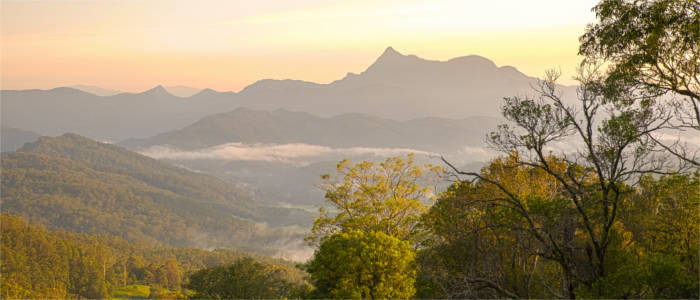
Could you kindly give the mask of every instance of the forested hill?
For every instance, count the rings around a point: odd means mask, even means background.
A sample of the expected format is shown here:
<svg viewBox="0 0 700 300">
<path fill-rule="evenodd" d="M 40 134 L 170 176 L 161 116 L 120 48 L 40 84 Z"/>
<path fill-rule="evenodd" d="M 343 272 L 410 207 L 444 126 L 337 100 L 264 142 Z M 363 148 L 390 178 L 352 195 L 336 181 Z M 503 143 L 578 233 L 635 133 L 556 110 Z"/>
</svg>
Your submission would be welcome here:
<svg viewBox="0 0 700 300">
<path fill-rule="evenodd" d="M 281 279 L 300 286 L 304 284 L 302 271 L 296 269 L 292 263 L 276 259 L 235 250 L 217 250 L 211 251 L 188 248 L 161 247 L 141 241 L 129 242 L 114 236 L 80 234 L 62 231 L 51 232 L 35 224 L 28 223 L 21 218 L 3 213 L 1 217 L 2 241 L 2 259 L 0 263 L 1 292 L 4 298 L 10 299 L 45 298 L 79 298 L 104 299 L 112 296 L 142 298 L 172 298 L 181 297 L 187 292 L 181 288 L 191 273 L 200 269 L 233 263 L 242 258 L 249 257 L 272 270 L 280 270 Z"/>
<path fill-rule="evenodd" d="M 183 150 L 192 150 L 234 142 L 253 144 L 258 143 L 274 144 L 301 143 L 334 147 L 367 147 L 406 148 L 443 153 L 459 151 L 466 145 L 480 145 L 488 131 L 498 125 L 501 119 L 490 117 L 473 117 L 462 119 L 450 119 L 433 117 L 399 121 L 362 114 L 344 114 L 329 118 L 320 117 L 307 113 L 279 109 L 272 111 L 257 110 L 245 108 L 238 108 L 233 111 L 211 115 L 181 129 L 170 131 L 146 139 L 128 139 L 119 144 L 131 149 L 139 149 L 161 145 L 166 145 Z"/>
<path fill-rule="evenodd" d="M 3 211 L 21 216 L 54 229 L 63 229 L 85 233 L 105 233 L 123 237 L 130 240 L 143 239 L 160 242 L 174 246 L 188 246 L 206 248 L 230 247 L 264 252 L 267 244 L 274 242 L 278 248 L 281 241 L 296 240 L 301 233 L 292 234 L 280 229 L 275 229 L 274 225 L 288 225 L 300 219 L 311 220 L 310 216 L 299 210 L 258 206 L 244 190 L 213 177 L 175 167 L 112 145 L 101 143 L 73 134 L 68 134 L 58 137 L 42 137 L 36 142 L 27 144 L 18 151 L 2 154 L 2 201 Z M 260 221 L 273 226 L 259 226 Z"/>
</svg>

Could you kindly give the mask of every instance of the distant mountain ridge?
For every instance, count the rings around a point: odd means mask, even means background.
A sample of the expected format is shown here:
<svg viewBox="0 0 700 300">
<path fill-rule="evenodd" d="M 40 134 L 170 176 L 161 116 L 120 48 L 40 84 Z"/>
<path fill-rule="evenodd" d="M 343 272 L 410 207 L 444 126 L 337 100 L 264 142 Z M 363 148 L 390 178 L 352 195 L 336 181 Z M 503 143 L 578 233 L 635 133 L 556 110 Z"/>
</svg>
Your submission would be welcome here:
<svg viewBox="0 0 700 300">
<path fill-rule="evenodd" d="M 303 112 L 296 112 L 280 109 L 272 111 L 256 110 L 245 108 L 238 108 L 232 111 L 208 116 L 184 128 L 160 134 L 150 138 L 140 139 L 128 139 L 118 144 L 133 149 L 143 149 L 151 146 L 166 145 L 182 150 L 194 150 L 234 142 L 253 144 L 257 143 L 274 144 L 302 143 L 334 147 L 367 147 L 390 148 L 408 148 L 426 151 L 443 152 L 454 152 L 467 145 L 482 145 L 486 133 L 495 129 L 500 119 L 493 117 L 473 117 L 460 120 L 434 117 L 416 119 L 405 121 L 398 121 L 362 114 L 344 114 L 328 118 L 319 117 Z"/>
<path fill-rule="evenodd" d="M 43 135 L 52 136 L 73 132 L 95 139 L 106 141 L 115 141 L 130 137 L 148 136 L 187 125 L 206 115 L 235 108 L 236 104 L 230 97 L 233 93 L 221 93 L 204 91 L 187 98 L 178 97 L 171 94 L 160 85 L 152 89 L 139 93 L 121 93 L 116 95 L 102 97 L 75 89 L 65 87 L 48 90 L 0 90 L 0 98 L 2 102 L 2 124 L 6 126 L 27 129 Z"/>
<path fill-rule="evenodd" d="M 202 91 L 204 89 L 190 87 L 186 86 L 179 85 L 175 86 L 165 86 L 164 88 L 171 94 L 180 97 L 190 97 Z"/>
<path fill-rule="evenodd" d="M 365 71 L 359 74 L 348 73 L 345 77 L 328 84 L 324 84 L 295 80 L 276 80 L 266 79 L 255 82 L 239 92 L 240 106 L 249 108 L 270 110 L 280 108 L 307 112 L 321 116 L 332 116 L 344 113 L 363 113 L 391 119 L 402 120 L 427 117 L 439 117 L 460 119 L 471 116 L 499 117 L 503 97 L 519 95 L 531 93 L 531 86 L 537 82 L 536 78 L 530 77 L 509 66 L 498 67 L 491 61 L 483 57 L 474 55 L 454 58 L 446 61 L 436 61 L 423 59 L 413 55 L 404 55 L 389 46 Z M 570 93 L 573 89 L 562 87 Z"/>
<path fill-rule="evenodd" d="M 84 85 L 73 85 L 67 87 L 76 89 L 102 97 L 107 96 L 111 96 L 123 93 L 125 93 L 124 91 L 108 89 L 103 88 L 98 86 Z M 179 97 L 185 98 L 190 97 L 202 91 L 203 89 L 196 88 L 179 85 L 175 86 L 164 86 L 163 88 L 170 94 Z"/>
<path fill-rule="evenodd" d="M 0 146 L 1 152 L 15 151 L 20 148 L 27 143 L 35 141 L 39 139 L 40 135 L 36 133 L 16 128 L 2 126 L 0 130 Z"/>
<path fill-rule="evenodd" d="M 73 85 L 67 87 L 79 90 L 99 96 L 112 96 L 121 93 L 123 93 L 123 91 L 108 89 L 103 88 L 98 86 L 84 85 Z"/>
<path fill-rule="evenodd" d="M 439 163 L 438 154 L 453 159 L 453 163 L 484 161 L 490 156 L 484 144 L 486 134 L 495 129 L 501 119 L 493 117 L 474 117 L 462 119 L 452 119 L 431 117 L 402 121 L 392 120 L 358 113 L 346 114 L 325 118 L 306 113 L 279 109 L 272 111 L 238 108 L 230 112 L 211 115 L 183 128 L 144 139 L 128 139 L 118 144 L 148 156 L 179 164 L 214 175 L 230 182 L 246 182 L 263 199 L 270 199 L 294 205 L 320 205 L 324 195 L 313 186 L 321 174 L 332 173 L 338 161 L 348 158 L 354 161 L 368 160 L 379 161 L 388 156 L 403 155 L 411 152 L 416 153 L 422 162 Z"/>
<path fill-rule="evenodd" d="M 530 87 L 537 81 L 508 66 L 499 67 L 486 58 L 475 56 L 458 57 L 447 61 L 430 61 L 411 55 L 403 55 L 390 47 L 361 74 L 349 74 L 343 78 L 328 84 L 320 84 L 296 80 L 281 80 L 263 79 L 248 86 L 239 92 L 221 92 L 205 89 L 189 97 L 177 97 L 161 86 L 141 93 L 123 93 L 103 97 L 69 88 L 46 90 L 1 91 L 3 125 L 30 130 L 43 135 L 58 135 L 68 132 L 75 132 L 95 139 L 114 141 L 129 138 L 143 138 L 186 126 L 208 115 L 229 111 L 238 107 L 269 110 L 283 109 L 307 112 L 319 116 L 328 117 L 346 113 L 362 113 L 390 119 L 403 120 L 428 117 L 438 117 L 460 119 L 471 116 L 499 117 L 503 97 L 532 93 Z M 573 88 L 564 88 L 570 94 Z"/>
</svg>

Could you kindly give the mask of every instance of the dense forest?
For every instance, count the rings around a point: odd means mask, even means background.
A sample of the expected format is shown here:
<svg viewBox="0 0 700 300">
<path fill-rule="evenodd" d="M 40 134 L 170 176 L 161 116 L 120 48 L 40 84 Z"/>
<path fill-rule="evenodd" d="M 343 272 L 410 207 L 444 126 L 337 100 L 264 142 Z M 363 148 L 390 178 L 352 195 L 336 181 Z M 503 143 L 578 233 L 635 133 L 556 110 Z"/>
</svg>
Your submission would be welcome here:
<svg viewBox="0 0 700 300">
<path fill-rule="evenodd" d="M 194 276 L 195 282 L 190 282 L 189 276 L 197 271 L 201 272 L 208 268 L 229 264 L 250 266 L 251 272 L 257 272 L 262 276 L 273 275 L 279 285 L 285 285 L 286 291 L 305 287 L 304 274 L 291 263 L 255 254 L 234 250 L 216 250 L 212 251 L 190 248 L 176 248 L 159 246 L 144 240 L 129 242 L 121 238 L 109 235 L 93 235 L 59 231 L 51 232 L 36 224 L 31 224 L 19 217 L 2 213 L 2 259 L 0 263 L 2 279 L 1 291 L 4 298 L 104 298 L 119 297 L 182 298 L 197 293 L 198 274 Z M 191 283 L 194 289 L 184 288 Z M 135 293 L 140 288 L 146 292 Z M 267 295 L 278 297 L 284 294 Z"/>
<path fill-rule="evenodd" d="M 170 246 L 211 247 L 228 247 L 266 252 L 267 243 L 291 237 L 298 233 L 286 231 L 282 226 L 310 222 L 310 214 L 301 210 L 257 205 L 245 189 L 228 184 L 214 177 L 175 167 L 118 147 L 93 141 L 73 134 L 67 134 L 59 137 L 45 137 L 14 152 L 2 154 L 2 199 L 3 211 L 36 221 L 50 228 L 97 234 L 107 233 L 131 240 L 142 239 L 161 242 Z M 272 225 L 268 230 L 257 226 L 258 221 Z"/>
<path fill-rule="evenodd" d="M 558 296 L 568 272 L 580 272 L 575 276 L 594 278 L 592 251 L 583 225 L 570 217 L 577 214 L 566 198 L 548 198 L 556 193 L 557 184 L 550 175 L 532 168 L 519 166 L 517 156 L 496 160 L 482 170 L 481 177 L 503 180 L 506 187 L 516 189 L 524 211 L 518 211 L 498 199 L 506 195 L 488 182 L 458 181 L 438 197 L 431 207 L 417 200 L 425 190 L 419 183 L 426 170 L 437 170 L 432 166 L 414 166 L 410 156 L 406 159 L 392 158 L 379 165 L 365 162 L 352 166 L 346 162 L 339 164 L 340 179 L 347 182 L 365 181 L 361 187 L 331 185 L 326 198 L 344 213 L 318 218 L 311 239 L 321 244 L 314 259 L 297 269 L 293 264 L 235 250 L 205 250 L 163 247 L 146 240 L 129 241 L 110 235 L 93 235 L 58 231 L 52 232 L 12 215 L 2 214 L 2 294 L 9 298 L 61 298 L 74 297 L 103 298 L 111 296 L 165 298 L 272 298 L 287 297 L 320 298 L 410 298 L 436 298 L 547 297 Z M 690 175 L 646 176 L 619 201 L 619 216 L 611 229 L 605 265 L 609 270 L 605 277 L 578 283 L 573 292 L 578 296 L 688 298 L 698 297 L 698 237 L 700 212 L 700 174 Z M 563 268 L 557 259 L 555 245 L 566 246 L 569 270 Z M 536 232 L 547 235 L 550 240 L 538 240 Z M 538 222 L 535 230 L 529 222 Z M 325 180 L 339 179 L 324 175 Z"/>
<path fill-rule="evenodd" d="M 69 134 L 55 138 L 42 137 L 15 152 L 2 155 L 2 248 L 0 292 L 4 298 L 314 298 L 562 298 L 700 298 L 700 150 L 687 136 L 700 136 L 700 2 L 693 0 L 603 0 L 592 9 L 598 20 L 581 35 L 579 54 L 586 57 L 579 68 L 576 102 L 562 100 L 557 71 L 548 71 L 530 95 L 504 98 L 502 112 L 505 121 L 486 136 L 487 145 L 501 154 L 477 172 L 460 170 L 444 157 L 441 165 L 417 164 L 413 154 L 377 162 L 341 160 L 336 173 L 321 175 L 319 187 L 324 191 L 326 204 L 313 219 L 296 210 L 258 206 L 244 190 L 209 176 L 171 166 L 119 148 Z M 284 227 L 300 216 L 307 217 L 311 229 L 305 240 L 316 249 L 312 258 L 300 265 L 238 250 L 206 250 L 191 248 L 251 248 L 264 253 L 265 242 L 282 238 L 290 232 L 260 229 L 255 223 L 264 221 Z M 207 232 L 210 245 L 197 245 L 201 232 Z M 436 186 L 448 180 L 448 189 L 438 192 Z"/>
<path fill-rule="evenodd" d="M 339 164 L 338 178 L 324 177 L 335 184 L 328 184 L 326 199 L 342 213 L 317 219 L 310 240 L 321 241 L 313 260 L 305 266 L 316 289 L 309 295 L 314 298 L 432 298 L 564 298 L 587 297 L 624 298 L 632 297 L 671 298 L 698 298 L 700 191 L 700 173 L 641 177 L 635 185 L 620 183 L 614 188 L 624 191 L 615 202 L 617 215 L 611 224 L 601 212 L 603 194 L 595 188 L 596 181 L 585 182 L 585 191 L 591 198 L 582 200 L 577 207 L 554 175 L 535 166 L 522 165 L 523 159 L 514 154 L 509 157 L 494 160 L 478 174 L 480 181 L 456 181 L 429 206 L 421 202 L 428 194 L 419 195 L 425 186 L 419 182 L 436 167 L 414 165 L 411 157 L 390 159 L 378 165 L 368 162 L 350 165 L 346 162 Z M 585 172 L 581 166 L 568 166 L 560 159 L 548 156 L 547 163 L 560 170 Z M 606 237 L 604 258 L 597 257 L 597 244 Z M 606 272 L 601 276 L 596 268 L 605 268 Z M 601 235 L 608 223 L 607 235 Z"/>
</svg>

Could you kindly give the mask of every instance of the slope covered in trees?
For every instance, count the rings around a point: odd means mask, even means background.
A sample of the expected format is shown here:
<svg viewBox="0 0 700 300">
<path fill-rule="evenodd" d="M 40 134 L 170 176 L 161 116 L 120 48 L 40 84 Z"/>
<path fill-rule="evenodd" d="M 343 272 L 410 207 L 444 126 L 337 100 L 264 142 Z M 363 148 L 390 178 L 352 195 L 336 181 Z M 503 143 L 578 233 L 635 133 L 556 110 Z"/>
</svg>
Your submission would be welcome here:
<svg viewBox="0 0 700 300">
<path fill-rule="evenodd" d="M 199 270 L 237 262 L 243 259 L 275 271 L 277 278 L 292 285 L 304 286 L 303 273 L 287 262 L 234 250 L 217 250 L 211 251 L 189 248 L 174 248 L 157 246 L 143 241 L 131 242 L 113 236 L 80 234 L 61 231 L 51 232 L 38 225 L 28 223 L 19 217 L 3 213 L 1 218 L 2 224 L 2 260 L 0 260 L 1 280 L 0 292 L 4 298 L 110 298 L 119 288 L 144 286 L 152 298 L 164 297 L 168 298 L 183 297 L 189 292 L 181 287 L 188 282 L 189 275 Z"/>
<path fill-rule="evenodd" d="M 59 137 L 43 137 L 38 141 L 27 145 L 16 152 L 3 154 L 2 159 L 3 172 L 2 189 L 3 211 L 21 216 L 45 225 L 52 229 L 63 229 L 86 233 L 106 233 L 126 238 L 130 240 L 143 239 L 162 242 L 168 245 L 202 247 L 226 247 L 262 250 L 268 242 L 277 242 L 292 235 L 280 229 L 268 229 L 255 223 L 267 221 L 271 225 L 288 225 L 301 218 L 311 219 L 307 214 L 299 210 L 258 206 L 244 190 L 212 177 L 165 164 L 118 147 L 97 142 L 72 134 Z"/>
</svg>

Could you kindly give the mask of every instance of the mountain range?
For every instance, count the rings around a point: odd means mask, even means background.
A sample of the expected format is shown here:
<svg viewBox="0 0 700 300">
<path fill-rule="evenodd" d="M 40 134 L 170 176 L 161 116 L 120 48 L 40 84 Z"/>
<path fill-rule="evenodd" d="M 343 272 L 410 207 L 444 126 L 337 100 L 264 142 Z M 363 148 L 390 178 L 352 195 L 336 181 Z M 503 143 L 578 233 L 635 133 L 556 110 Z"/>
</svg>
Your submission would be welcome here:
<svg viewBox="0 0 700 300">
<path fill-rule="evenodd" d="M 107 89 L 101 87 L 88 85 L 73 85 L 68 88 L 73 88 L 79 90 L 99 96 L 111 96 L 119 94 L 124 92 L 119 90 L 115 90 Z M 179 85 L 175 86 L 164 86 L 164 89 L 174 96 L 183 97 L 190 97 L 200 92 L 202 89 L 190 87 Z"/>
<path fill-rule="evenodd" d="M 404 55 L 389 47 L 361 74 L 350 74 L 327 85 L 296 80 L 280 80 L 264 79 L 249 85 L 239 92 L 222 92 L 206 89 L 188 97 L 176 97 L 161 85 L 141 93 L 121 93 L 109 96 L 101 96 L 66 87 L 47 90 L 4 90 L 0 92 L 3 125 L 33 131 L 43 135 L 60 135 L 69 131 L 102 141 L 115 141 L 131 138 L 143 138 L 187 126 L 208 115 L 225 112 L 240 107 L 269 110 L 282 109 L 301 111 L 324 117 L 334 116 L 345 113 L 360 113 L 398 120 L 432 117 L 460 119 L 471 116 L 499 117 L 502 97 L 528 94 L 536 80 L 509 66 L 498 67 L 490 60 L 474 55 L 455 58 L 447 61 L 431 61 L 411 55 Z M 562 87 L 567 95 L 572 93 L 573 87 Z"/>
<path fill-rule="evenodd" d="M 238 108 L 232 111 L 208 116 L 184 128 L 167 132 L 146 139 L 128 139 L 118 144 L 137 151 L 154 146 L 169 146 L 181 150 L 195 150 L 230 143 L 257 144 L 289 144 L 300 143 L 340 148 L 361 147 L 390 148 L 403 148 L 440 153 L 456 152 L 468 145 L 481 145 L 486 134 L 499 124 L 500 119 L 493 117 L 473 117 L 462 119 L 453 119 L 433 117 L 399 121 L 362 114 L 344 114 L 328 118 L 320 117 L 304 112 L 297 112 L 280 109 L 272 111 L 256 110 L 245 108 Z"/>
</svg>

